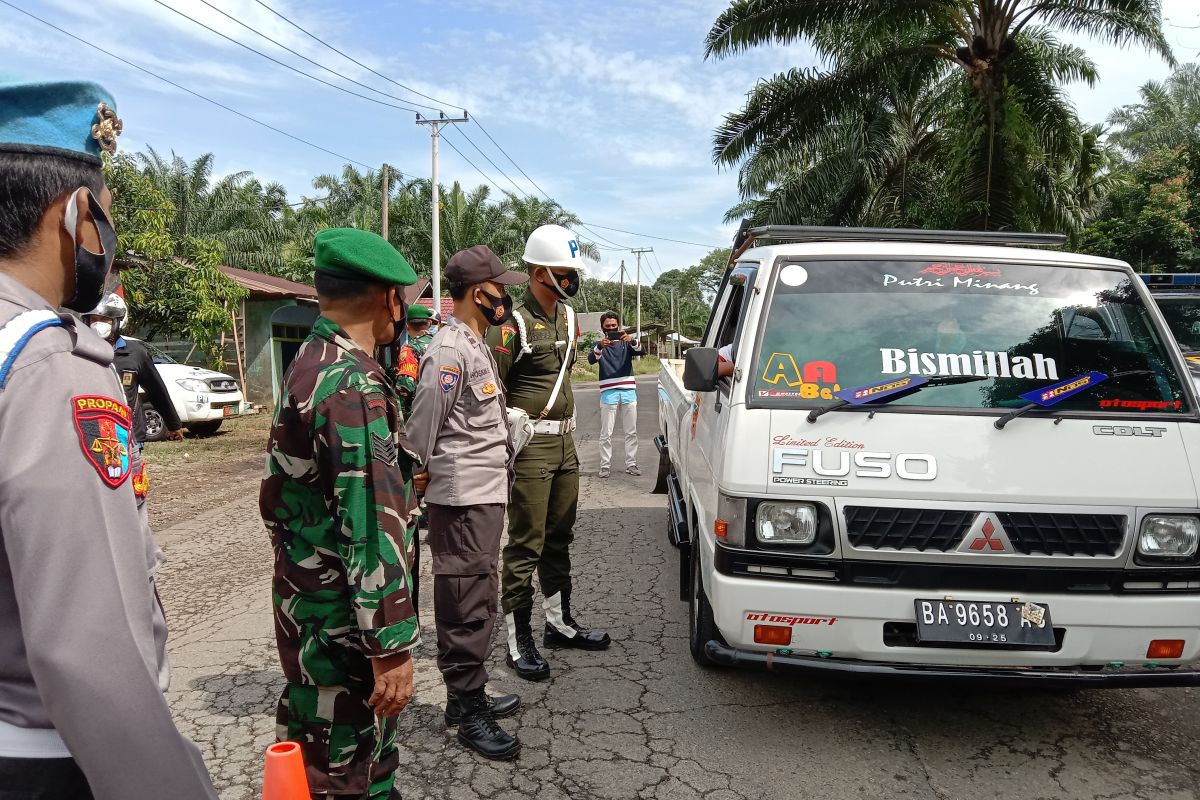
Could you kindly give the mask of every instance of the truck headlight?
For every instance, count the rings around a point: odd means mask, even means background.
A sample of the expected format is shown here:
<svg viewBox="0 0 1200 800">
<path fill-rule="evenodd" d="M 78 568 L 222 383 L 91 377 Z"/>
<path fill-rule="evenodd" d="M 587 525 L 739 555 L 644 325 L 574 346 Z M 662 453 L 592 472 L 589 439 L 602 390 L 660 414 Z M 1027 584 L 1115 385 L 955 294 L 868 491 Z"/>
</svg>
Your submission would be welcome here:
<svg viewBox="0 0 1200 800">
<path fill-rule="evenodd" d="M 176 383 L 186 391 L 196 393 L 203 393 L 208 392 L 209 388 L 205 382 L 198 379 L 191 378 L 177 379 Z"/>
<path fill-rule="evenodd" d="M 1193 516 L 1173 515 L 1149 515 L 1143 519 L 1138 541 L 1138 554 L 1148 558 L 1170 560 L 1188 559 L 1196 555 L 1200 541 L 1200 520 Z"/>
<path fill-rule="evenodd" d="M 789 544 L 804 545 L 811 544 L 816 540 L 818 525 L 816 508 L 812 504 L 787 502 L 763 502 L 758 505 L 755 527 L 758 541 L 767 544 Z"/>
</svg>

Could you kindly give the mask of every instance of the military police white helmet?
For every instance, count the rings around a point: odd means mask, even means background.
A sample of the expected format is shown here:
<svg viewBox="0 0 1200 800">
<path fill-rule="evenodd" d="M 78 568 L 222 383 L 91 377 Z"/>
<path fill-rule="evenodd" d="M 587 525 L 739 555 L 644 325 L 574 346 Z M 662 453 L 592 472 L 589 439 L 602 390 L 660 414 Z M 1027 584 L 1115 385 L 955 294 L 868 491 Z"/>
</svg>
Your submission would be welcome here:
<svg viewBox="0 0 1200 800">
<path fill-rule="evenodd" d="M 548 223 L 537 228 L 528 238 L 522 258 L 528 265 L 578 270 L 584 267 L 580 246 L 577 237 L 565 227 Z"/>
<path fill-rule="evenodd" d="M 102 299 L 98 305 L 87 314 L 87 316 L 96 316 L 109 318 L 116 323 L 122 322 L 127 317 L 127 305 L 123 298 L 119 295 L 115 293 L 111 293 Z"/>
</svg>

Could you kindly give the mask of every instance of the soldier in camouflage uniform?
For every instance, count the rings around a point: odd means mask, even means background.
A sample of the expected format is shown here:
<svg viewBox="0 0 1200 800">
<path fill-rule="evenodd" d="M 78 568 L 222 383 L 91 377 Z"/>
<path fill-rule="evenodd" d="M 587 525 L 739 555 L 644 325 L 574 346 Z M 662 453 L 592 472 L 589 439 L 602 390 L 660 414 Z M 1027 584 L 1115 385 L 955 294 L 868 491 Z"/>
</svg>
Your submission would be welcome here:
<svg viewBox="0 0 1200 800">
<path fill-rule="evenodd" d="M 416 504 L 412 483 L 412 448 L 405 439 L 395 390 L 372 351 L 393 346 L 403 329 L 404 304 L 398 287 L 416 281 L 410 264 L 380 236 L 355 229 L 329 229 L 315 237 L 316 287 L 322 314 L 286 374 L 268 448 L 267 472 L 260 490 L 260 511 L 270 532 L 275 555 L 273 603 L 279 656 L 287 681 L 277 712 L 278 738 L 301 743 L 312 793 L 319 797 L 400 798 L 393 776 L 398 763 L 395 717 L 412 697 L 411 649 L 419 643 L 419 624 L 411 599 L 411 514 Z"/>
<path fill-rule="evenodd" d="M 411 304 L 407 310 L 407 323 L 408 337 L 407 342 L 400 352 L 397 367 L 397 385 L 402 410 L 406 419 L 410 416 L 418 379 L 419 364 L 433 337 L 434 311 L 420 304 Z"/>
</svg>

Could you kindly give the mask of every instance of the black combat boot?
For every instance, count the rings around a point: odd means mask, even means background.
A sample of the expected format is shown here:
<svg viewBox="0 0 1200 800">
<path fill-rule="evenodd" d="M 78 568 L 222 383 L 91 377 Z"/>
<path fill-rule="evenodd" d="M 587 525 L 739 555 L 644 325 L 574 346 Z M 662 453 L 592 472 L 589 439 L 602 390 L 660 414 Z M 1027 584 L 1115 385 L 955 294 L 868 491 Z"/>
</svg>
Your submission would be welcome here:
<svg viewBox="0 0 1200 800">
<path fill-rule="evenodd" d="M 506 662 L 520 678 L 533 681 L 543 680 L 549 677 L 550 667 L 537 649 L 532 635 L 531 618 L 532 609 L 527 607 L 515 609 L 506 616 L 506 622 L 508 642 L 508 654 Z"/>
<path fill-rule="evenodd" d="M 606 631 L 587 629 L 577 623 L 573 618 L 570 607 L 570 590 L 566 589 L 545 600 L 544 605 L 547 620 L 543 640 L 545 646 L 555 648 L 574 648 L 588 650 L 603 650 L 608 648 L 611 641 Z"/>
<path fill-rule="evenodd" d="M 490 710 L 494 718 L 499 719 L 510 717 L 520 709 L 521 705 L 520 697 L 514 693 L 495 697 L 491 696 L 487 697 Z M 462 708 L 457 696 L 452 693 L 448 693 L 448 699 L 444 714 L 445 724 L 449 726 L 460 724 L 462 715 Z"/>
<path fill-rule="evenodd" d="M 491 760 L 510 760 L 517 757 L 521 749 L 520 741 L 503 730 L 495 720 L 490 707 L 489 699 L 482 688 L 472 692 L 462 693 L 456 697 L 463 714 L 457 735 L 458 742 Z"/>
</svg>

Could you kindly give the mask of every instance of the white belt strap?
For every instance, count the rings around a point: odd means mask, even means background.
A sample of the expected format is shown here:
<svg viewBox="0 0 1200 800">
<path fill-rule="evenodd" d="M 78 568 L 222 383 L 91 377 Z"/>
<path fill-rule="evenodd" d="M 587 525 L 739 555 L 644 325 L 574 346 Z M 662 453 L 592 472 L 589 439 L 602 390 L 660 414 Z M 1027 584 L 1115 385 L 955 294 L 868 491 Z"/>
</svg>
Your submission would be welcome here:
<svg viewBox="0 0 1200 800">
<path fill-rule="evenodd" d="M 538 420 L 533 423 L 533 433 L 536 435 L 556 435 L 560 436 L 570 433 L 576 429 L 576 422 L 573 416 L 562 420 Z"/>
<path fill-rule="evenodd" d="M 539 415 L 539 419 L 543 419 L 554 405 L 561 389 L 566 374 L 569 370 L 573 361 L 576 329 L 574 312 L 572 306 L 565 305 L 568 331 L 565 350 L 563 354 L 563 361 L 555 384 L 545 407 Z"/>
<path fill-rule="evenodd" d="M 19 314 L 0 327 L 0 391 L 2 391 L 12 367 L 23 348 L 34 335 L 47 328 L 65 326 L 62 320 L 54 311 L 44 310 L 31 310 Z"/>
</svg>

